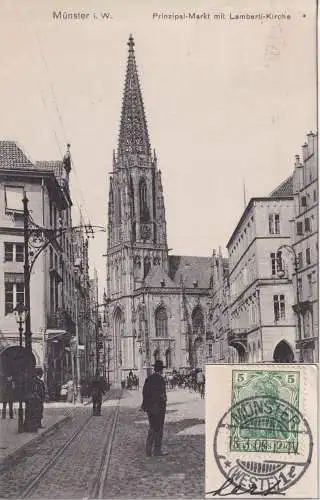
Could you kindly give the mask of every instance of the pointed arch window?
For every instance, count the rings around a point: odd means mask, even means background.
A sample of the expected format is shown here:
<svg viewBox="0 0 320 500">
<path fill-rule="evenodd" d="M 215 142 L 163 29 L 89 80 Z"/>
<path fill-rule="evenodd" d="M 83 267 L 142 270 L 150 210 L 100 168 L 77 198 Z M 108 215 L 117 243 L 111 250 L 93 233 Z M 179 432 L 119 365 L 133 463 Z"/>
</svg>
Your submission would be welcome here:
<svg viewBox="0 0 320 500">
<path fill-rule="evenodd" d="M 192 323 L 193 331 L 194 335 L 198 335 L 202 336 L 204 333 L 204 318 L 202 310 L 200 306 L 197 306 L 194 310 L 192 314 Z"/>
<path fill-rule="evenodd" d="M 147 186 L 145 178 L 141 178 L 139 184 L 139 192 L 140 212 L 140 221 L 143 222 L 149 222 L 150 220 L 150 215 L 148 207 L 147 198 Z"/>
<path fill-rule="evenodd" d="M 172 369 L 172 353 L 170 349 L 167 349 L 165 354 L 166 364 L 166 368 L 170 369 L 171 367 Z"/>
<path fill-rule="evenodd" d="M 156 336 L 157 337 L 168 337 L 168 326 L 167 313 L 165 307 L 161 306 L 156 310 L 155 316 Z"/>
<path fill-rule="evenodd" d="M 134 198 L 134 194 L 133 181 L 131 175 L 130 177 L 129 190 L 130 208 L 130 214 L 131 218 L 134 218 L 135 213 Z"/>
<path fill-rule="evenodd" d="M 144 279 L 147 276 L 150 270 L 151 266 L 151 262 L 149 257 L 145 257 L 144 260 Z"/>
<path fill-rule="evenodd" d="M 121 198 L 120 189 L 118 189 L 116 193 L 116 199 L 115 214 L 116 224 L 120 224 L 121 222 Z"/>
</svg>

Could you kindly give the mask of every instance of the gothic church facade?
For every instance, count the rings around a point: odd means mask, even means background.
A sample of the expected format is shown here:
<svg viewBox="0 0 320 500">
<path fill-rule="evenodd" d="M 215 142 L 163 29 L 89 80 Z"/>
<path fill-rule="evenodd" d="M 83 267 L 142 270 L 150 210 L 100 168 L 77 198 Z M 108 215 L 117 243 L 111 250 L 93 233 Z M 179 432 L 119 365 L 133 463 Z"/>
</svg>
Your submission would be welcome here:
<svg viewBox="0 0 320 500">
<path fill-rule="evenodd" d="M 112 374 L 115 385 L 125 378 L 131 369 L 141 377 L 147 374 L 156 359 L 162 359 L 167 370 L 202 367 L 206 359 L 207 316 L 211 273 L 211 258 L 168 255 L 164 193 L 155 151 L 151 148 L 135 56 L 134 41 L 131 35 L 128 42 L 129 48 L 117 151 L 113 157 L 113 170 L 110 179 L 108 210 L 107 273 L 108 316 L 109 332 L 112 338 Z"/>
</svg>

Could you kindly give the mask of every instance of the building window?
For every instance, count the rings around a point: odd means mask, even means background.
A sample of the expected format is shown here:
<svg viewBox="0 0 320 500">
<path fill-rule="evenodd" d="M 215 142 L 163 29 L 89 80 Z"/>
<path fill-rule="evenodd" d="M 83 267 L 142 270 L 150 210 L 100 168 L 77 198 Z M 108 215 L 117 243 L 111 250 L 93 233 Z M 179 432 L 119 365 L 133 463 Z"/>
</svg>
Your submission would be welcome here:
<svg viewBox="0 0 320 500">
<path fill-rule="evenodd" d="M 53 269 L 53 251 L 51 247 L 50 246 L 49 255 L 50 253 L 49 261 L 50 259 L 49 266 L 50 264 L 50 269 Z"/>
<path fill-rule="evenodd" d="M 210 344 L 208 346 L 208 357 L 211 358 L 213 353 L 213 346 L 214 345 Z"/>
<path fill-rule="evenodd" d="M 149 257 L 145 257 L 144 260 L 144 279 L 147 276 L 150 270 L 151 266 L 151 262 Z"/>
<path fill-rule="evenodd" d="M 167 337 L 168 335 L 167 315 L 166 310 L 165 308 L 161 306 L 156 311 L 155 316 L 156 336 L 157 337 Z"/>
<path fill-rule="evenodd" d="M 172 368 L 172 354 L 170 349 L 167 349 L 167 350 L 165 354 L 166 364 L 166 368 L 168 369 Z"/>
<path fill-rule="evenodd" d="M 120 226 L 121 222 L 122 215 L 121 210 L 121 196 L 120 189 L 118 189 L 116 190 L 115 209 L 115 223 Z"/>
<path fill-rule="evenodd" d="M 317 200 L 317 193 L 315 189 L 313 192 L 313 201 L 316 202 Z"/>
<path fill-rule="evenodd" d="M 305 218 L 305 231 L 307 232 L 311 232 L 312 228 L 311 230 L 311 222 L 310 218 Z"/>
<path fill-rule="evenodd" d="M 296 225 L 297 231 L 297 235 L 301 235 L 299 236 L 303 235 L 303 223 L 301 222 L 297 222 L 297 227 Z"/>
<path fill-rule="evenodd" d="M 302 196 L 301 199 L 301 207 L 306 208 L 307 206 L 307 198 L 306 196 Z"/>
<path fill-rule="evenodd" d="M 53 226 L 55 230 L 57 226 L 57 211 L 56 206 L 53 206 Z"/>
<path fill-rule="evenodd" d="M 5 187 L 5 210 L 11 212 L 18 212 L 22 213 L 23 211 L 23 203 L 22 201 L 24 196 L 24 192 L 22 187 L 6 186 Z"/>
<path fill-rule="evenodd" d="M 304 316 L 303 320 L 304 326 L 304 337 L 307 338 L 311 337 L 312 335 L 312 315 L 310 311 L 307 311 Z"/>
<path fill-rule="evenodd" d="M 13 243 L 5 243 L 5 262 L 13 262 L 14 259 L 13 255 L 14 255 L 13 247 L 14 247 Z"/>
<path fill-rule="evenodd" d="M 23 274 L 17 273 L 5 273 L 5 315 L 12 313 L 15 308 L 16 308 L 18 304 L 24 304 L 24 289 Z"/>
<path fill-rule="evenodd" d="M 303 266 L 303 254 L 304 253 L 300 252 L 298 254 L 298 267 L 300 270 Z"/>
<path fill-rule="evenodd" d="M 274 295 L 273 297 L 274 311 L 274 319 L 276 323 L 280 320 L 284 320 L 285 318 L 285 299 L 284 295 Z"/>
<path fill-rule="evenodd" d="M 302 278 L 298 278 L 297 285 L 298 283 L 298 289 L 300 300 L 302 297 Z"/>
<path fill-rule="evenodd" d="M 15 258 L 16 262 L 24 262 L 24 244 L 17 243 L 16 245 L 15 243 Z"/>
<path fill-rule="evenodd" d="M 23 262 L 24 260 L 24 247 L 23 243 L 13 243 L 5 242 L 4 247 L 5 245 L 5 262 Z"/>
<path fill-rule="evenodd" d="M 307 281 L 308 287 L 307 292 L 308 290 L 308 296 L 311 297 L 312 295 L 313 290 L 312 283 L 312 274 L 308 274 L 307 277 Z"/>
<path fill-rule="evenodd" d="M 280 271 L 283 269 L 282 260 L 282 253 L 280 250 L 279 252 L 270 254 L 271 262 L 271 271 L 273 276 L 277 275 L 279 271 Z"/>
<path fill-rule="evenodd" d="M 147 187 L 146 182 L 144 178 L 141 178 L 141 179 L 139 183 L 139 191 L 140 211 L 140 221 L 143 222 L 149 222 L 150 220 L 150 215 L 147 202 Z"/>
<path fill-rule="evenodd" d="M 279 214 L 269 214 L 269 233 L 272 234 L 280 234 L 280 218 Z"/>
<path fill-rule="evenodd" d="M 200 306 L 196 306 L 192 313 L 192 326 L 193 334 L 196 336 L 202 336 L 204 333 L 204 318 L 202 310 Z"/>
<path fill-rule="evenodd" d="M 307 248 L 306 251 L 306 264 L 309 265 L 311 264 L 311 255 L 310 248 Z"/>
<path fill-rule="evenodd" d="M 52 227 L 53 221 L 53 212 L 52 201 L 49 201 L 49 219 L 50 227 Z"/>
<path fill-rule="evenodd" d="M 160 360 L 160 353 L 158 349 L 154 351 L 153 356 L 154 357 L 154 361 Z"/>
</svg>

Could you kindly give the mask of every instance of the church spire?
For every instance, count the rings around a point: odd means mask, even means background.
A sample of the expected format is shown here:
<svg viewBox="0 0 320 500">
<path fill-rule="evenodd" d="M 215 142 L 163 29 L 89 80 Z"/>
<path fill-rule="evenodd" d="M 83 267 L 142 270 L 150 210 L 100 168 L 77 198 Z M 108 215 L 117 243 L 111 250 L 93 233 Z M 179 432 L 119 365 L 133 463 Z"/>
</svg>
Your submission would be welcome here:
<svg viewBox="0 0 320 500">
<path fill-rule="evenodd" d="M 148 132 L 138 74 L 135 58 L 134 48 L 135 44 L 132 35 L 130 35 L 128 43 L 129 48 L 124 93 L 123 98 L 121 118 L 118 148 L 118 157 L 126 155 L 141 155 L 150 156 L 150 146 Z"/>
</svg>

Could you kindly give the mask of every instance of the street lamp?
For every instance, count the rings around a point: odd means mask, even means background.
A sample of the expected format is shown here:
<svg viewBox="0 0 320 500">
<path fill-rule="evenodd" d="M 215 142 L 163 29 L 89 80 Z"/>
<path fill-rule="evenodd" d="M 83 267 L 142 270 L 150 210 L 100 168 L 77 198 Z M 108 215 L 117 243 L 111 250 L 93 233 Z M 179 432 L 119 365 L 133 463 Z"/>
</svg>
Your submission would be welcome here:
<svg viewBox="0 0 320 500">
<path fill-rule="evenodd" d="M 19 346 L 23 348 L 23 324 L 25 320 L 25 314 L 26 310 L 23 304 L 24 303 L 18 303 L 14 310 L 15 317 L 17 322 L 19 326 Z M 19 390 L 19 398 L 18 421 L 18 433 L 22 433 L 24 429 L 23 426 L 23 403 L 21 397 L 22 399 L 22 388 L 20 385 Z"/>
<path fill-rule="evenodd" d="M 105 342 L 107 343 L 107 377 L 108 389 L 110 385 L 110 365 L 111 357 L 110 355 L 111 351 L 111 347 L 112 337 L 109 335 L 108 334 L 105 338 Z"/>
<path fill-rule="evenodd" d="M 299 261 L 295 250 L 293 246 L 286 244 L 282 244 L 278 249 L 276 255 L 283 249 L 285 249 L 291 253 L 293 257 L 294 266 L 294 270 L 296 283 L 296 299 L 297 305 L 296 309 L 293 305 L 293 308 L 297 315 L 298 336 L 298 340 L 301 340 L 302 336 L 301 314 L 300 316 L 301 308 L 300 295 L 298 279 Z M 285 272 L 282 266 L 280 266 L 280 270 L 278 272 L 278 278 L 284 278 Z M 300 356 L 301 358 L 301 351 Z"/>
<path fill-rule="evenodd" d="M 99 231 L 105 231 L 105 228 L 101 226 L 83 225 L 50 229 L 42 227 L 35 223 L 30 214 L 28 206 L 29 201 L 24 190 L 23 205 L 24 237 L 24 281 L 25 303 L 25 348 L 27 353 L 32 353 L 31 311 L 30 304 L 30 280 L 32 269 L 38 257 L 50 244 L 55 242 L 64 234 L 68 232 L 79 232 L 84 230 L 88 236 L 93 236 L 94 232 Z M 24 426 L 27 428 L 28 424 Z M 76 305 L 77 307 L 77 298 Z"/>
<path fill-rule="evenodd" d="M 28 199 L 25 191 L 24 190 L 23 205 L 24 233 L 24 273 L 25 295 L 25 306 L 27 313 L 25 323 L 25 332 L 26 350 L 31 352 L 32 348 L 31 318 L 30 309 L 30 278 L 32 269 L 39 255 L 52 243 L 53 243 L 64 234 L 68 232 L 78 232 L 85 231 L 89 238 L 94 232 L 101 231 L 105 232 L 105 228 L 102 226 L 85 225 L 81 224 L 77 226 L 50 229 L 40 226 L 34 222 L 30 214 L 28 206 Z"/>
</svg>

